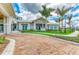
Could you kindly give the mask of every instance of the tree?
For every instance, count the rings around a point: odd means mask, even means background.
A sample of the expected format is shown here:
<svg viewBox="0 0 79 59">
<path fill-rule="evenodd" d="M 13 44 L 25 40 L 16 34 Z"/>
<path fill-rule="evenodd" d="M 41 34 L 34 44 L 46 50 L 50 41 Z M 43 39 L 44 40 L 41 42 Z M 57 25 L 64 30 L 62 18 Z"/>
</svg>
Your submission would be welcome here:
<svg viewBox="0 0 79 59">
<path fill-rule="evenodd" d="M 51 8 L 47 8 L 47 6 L 46 5 L 42 5 L 42 10 L 39 11 L 41 15 L 45 17 L 46 19 L 50 16 L 52 16 L 51 13 L 51 12 L 55 10 Z"/>
<path fill-rule="evenodd" d="M 68 18 L 69 29 L 70 28 L 71 30 L 71 24 L 72 14 L 70 16 L 69 14 L 67 18 Z"/>
<path fill-rule="evenodd" d="M 65 29 L 64 32 L 66 31 L 66 28 L 63 28 L 63 22 L 65 14 L 71 9 L 69 8 L 65 8 L 65 6 L 61 7 L 63 8 L 58 8 L 56 9 L 56 13 L 61 17 L 62 27 L 62 29 Z"/>
<path fill-rule="evenodd" d="M 60 25 L 61 19 L 60 17 L 56 19 L 56 22 L 60 23 L 59 24 L 59 32 L 61 29 Z"/>
<path fill-rule="evenodd" d="M 51 13 L 51 12 L 55 10 L 51 8 L 49 8 L 48 9 L 46 5 L 42 5 L 42 10 L 39 11 L 41 15 L 45 17 L 47 20 L 47 17 L 52 16 Z"/>
</svg>

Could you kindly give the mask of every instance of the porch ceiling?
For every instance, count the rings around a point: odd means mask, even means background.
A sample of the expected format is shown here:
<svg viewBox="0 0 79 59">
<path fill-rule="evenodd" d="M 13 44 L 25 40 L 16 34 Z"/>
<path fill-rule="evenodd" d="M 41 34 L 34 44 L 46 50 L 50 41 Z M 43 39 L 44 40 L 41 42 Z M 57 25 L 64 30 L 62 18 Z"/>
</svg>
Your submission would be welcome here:
<svg viewBox="0 0 79 59">
<path fill-rule="evenodd" d="M 2 19 L 4 17 L 2 13 L 0 11 L 0 19 Z"/>
<path fill-rule="evenodd" d="M 11 3 L 0 3 L 0 4 L 10 16 L 14 16 L 15 18 L 15 13 L 12 7 Z"/>
</svg>

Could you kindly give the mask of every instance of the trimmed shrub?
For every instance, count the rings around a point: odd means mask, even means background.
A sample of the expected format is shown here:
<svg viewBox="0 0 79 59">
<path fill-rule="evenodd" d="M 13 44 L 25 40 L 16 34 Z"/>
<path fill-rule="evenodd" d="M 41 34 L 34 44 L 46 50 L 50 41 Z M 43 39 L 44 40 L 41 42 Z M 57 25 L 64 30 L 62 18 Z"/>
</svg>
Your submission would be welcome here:
<svg viewBox="0 0 79 59">
<path fill-rule="evenodd" d="M 4 36 L 0 36 L 0 44 L 4 43 L 5 41 L 5 37 Z"/>
</svg>

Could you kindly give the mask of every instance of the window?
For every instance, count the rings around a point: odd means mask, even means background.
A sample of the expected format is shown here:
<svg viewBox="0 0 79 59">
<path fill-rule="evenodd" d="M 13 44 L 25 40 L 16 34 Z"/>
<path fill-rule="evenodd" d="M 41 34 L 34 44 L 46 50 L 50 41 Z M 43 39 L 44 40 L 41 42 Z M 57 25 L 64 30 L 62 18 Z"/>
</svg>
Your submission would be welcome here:
<svg viewBox="0 0 79 59">
<path fill-rule="evenodd" d="M 49 28 L 51 30 L 57 30 L 57 26 L 53 25 L 50 25 Z"/>
<path fill-rule="evenodd" d="M 2 24 L 0 24 L 0 32 L 3 32 L 4 30 L 4 25 Z"/>
</svg>

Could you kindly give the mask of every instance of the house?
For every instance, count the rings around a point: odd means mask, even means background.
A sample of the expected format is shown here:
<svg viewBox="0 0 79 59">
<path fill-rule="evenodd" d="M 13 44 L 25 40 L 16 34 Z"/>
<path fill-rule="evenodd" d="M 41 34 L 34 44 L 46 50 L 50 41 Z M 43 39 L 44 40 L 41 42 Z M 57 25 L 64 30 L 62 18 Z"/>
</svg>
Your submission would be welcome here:
<svg viewBox="0 0 79 59">
<path fill-rule="evenodd" d="M 5 34 L 9 34 L 13 32 L 13 31 L 20 30 L 39 30 L 43 31 L 48 30 L 57 30 L 59 25 L 55 23 L 52 22 L 51 24 L 49 21 L 42 17 L 37 18 L 39 19 L 28 20 L 24 20 L 20 19 L 18 22 L 16 19 L 17 18 L 13 9 L 11 3 L 5 4 L 7 3 L 2 4 L 1 2 L 0 5 L 0 33 Z"/>
<path fill-rule="evenodd" d="M 16 17 L 14 11 L 11 4 L 10 3 L 6 4 L 8 3 L 2 3 L 4 4 L 0 3 L 0 33 L 5 34 L 9 34 L 17 27 L 15 25 L 16 21 L 15 23 Z"/>
<path fill-rule="evenodd" d="M 48 29 L 51 30 L 58 30 L 59 28 L 59 24 L 55 22 L 51 22 L 47 23 L 48 25 Z"/>
<path fill-rule="evenodd" d="M 59 23 L 50 22 L 44 18 L 43 17 L 39 17 L 39 18 L 32 20 L 21 20 L 17 21 L 18 23 L 18 30 L 39 30 L 43 31 L 48 30 L 58 30 L 59 25 L 57 24 Z"/>
</svg>

